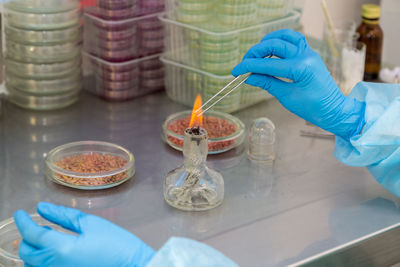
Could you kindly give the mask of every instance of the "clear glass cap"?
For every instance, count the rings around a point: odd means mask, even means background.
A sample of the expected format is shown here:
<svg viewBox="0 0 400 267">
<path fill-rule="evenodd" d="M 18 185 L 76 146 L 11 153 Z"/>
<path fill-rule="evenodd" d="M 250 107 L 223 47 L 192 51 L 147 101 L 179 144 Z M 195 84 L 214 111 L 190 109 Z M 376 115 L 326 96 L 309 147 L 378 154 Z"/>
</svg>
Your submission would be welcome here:
<svg viewBox="0 0 400 267">
<path fill-rule="evenodd" d="M 274 147 L 275 139 L 275 126 L 273 122 L 267 118 L 259 118 L 254 120 L 249 130 L 249 143 L 248 156 L 250 160 L 257 161 L 270 161 L 275 159 Z"/>
</svg>

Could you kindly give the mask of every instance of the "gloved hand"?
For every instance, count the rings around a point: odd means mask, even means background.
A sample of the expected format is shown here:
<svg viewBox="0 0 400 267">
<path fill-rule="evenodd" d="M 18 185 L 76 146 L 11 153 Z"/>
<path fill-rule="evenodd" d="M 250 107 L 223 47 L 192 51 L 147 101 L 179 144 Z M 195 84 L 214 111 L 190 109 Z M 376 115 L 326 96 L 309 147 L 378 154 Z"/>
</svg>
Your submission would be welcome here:
<svg viewBox="0 0 400 267">
<path fill-rule="evenodd" d="M 308 121 L 347 140 L 360 132 L 365 123 L 364 116 L 365 104 L 343 94 L 333 80 L 319 55 L 309 47 L 303 35 L 292 30 L 284 29 L 266 35 L 261 42 L 250 49 L 244 57 L 243 61 L 232 70 L 234 77 L 248 72 L 252 73 L 245 83 L 264 89 L 277 98 L 280 103 L 291 112 Z M 292 82 L 283 81 L 274 77 L 289 78 Z M 264 58 L 271 55 L 279 58 Z"/>
<path fill-rule="evenodd" d="M 77 233 L 77 235 L 71 235 L 63 233 L 44 227 L 38 226 L 29 216 L 25 211 L 20 210 L 15 213 L 14 218 L 18 228 L 23 238 L 19 251 L 20 256 L 27 266 L 35 266 L 76 267 L 80 266 L 89 267 L 100 267 L 145 266 L 150 261 L 155 251 L 134 235 L 110 222 L 99 217 L 87 214 L 75 209 L 58 206 L 48 203 L 38 203 L 37 210 L 40 215 L 46 219 L 65 228 Z"/>
</svg>

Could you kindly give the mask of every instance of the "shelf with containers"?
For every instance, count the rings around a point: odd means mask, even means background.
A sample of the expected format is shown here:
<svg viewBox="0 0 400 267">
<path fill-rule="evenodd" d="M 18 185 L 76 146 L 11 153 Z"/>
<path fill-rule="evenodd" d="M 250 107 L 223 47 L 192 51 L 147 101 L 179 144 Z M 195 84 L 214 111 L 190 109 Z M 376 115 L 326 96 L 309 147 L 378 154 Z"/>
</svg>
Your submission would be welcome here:
<svg viewBox="0 0 400 267">
<path fill-rule="evenodd" d="M 43 110 L 62 108 L 72 104 L 78 100 L 81 87 L 81 55 L 82 32 L 80 2 L 76 0 L 50 0 L 44 5 L 42 0 L 15 0 L 4 5 L 5 55 L 5 79 L 7 91 L 7 99 L 15 104 L 24 108 Z"/>
<path fill-rule="evenodd" d="M 263 36 L 273 31 L 285 28 L 295 28 L 299 26 L 300 15 L 298 11 L 292 10 L 287 16 L 252 26 L 229 31 L 224 27 L 218 27 L 205 24 L 203 28 L 169 19 L 168 14 L 159 17 L 164 24 L 166 33 L 165 44 L 165 51 L 162 60 L 166 68 L 166 92 L 171 99 L 189 106 L 193 103 L 196 95 L 200 92 L 205 102 L 234 78 L 231 74 L 232 69 L 239 63 L 247 50 L 261 40 Z M 268 93 L 257 88 L 244 84 L 216 105 L 214 109 L 225 112 L 233 112 L 249 106 L 271 97 Z"/>
<path fill-rule="evenodd" d="M 109 101 L 122 101 L 127 100 L 163 89 L 164 85 L 164 68 L 159 59 L 164 46 L 164 32 L 162 22 L 158 19 L 164 9 L 164 1 L 157 0 L 143 1 L 145 0 L 135 1 L 130 0 L 122 1 L 110 1 L 98 0 L 95 7 L 86 7 L 84 17 L 84 89 Z M 122 9 L 130 14 L 122 14 Z M 125 8 L 117 9 L 121 5 Z"/>
</svg>

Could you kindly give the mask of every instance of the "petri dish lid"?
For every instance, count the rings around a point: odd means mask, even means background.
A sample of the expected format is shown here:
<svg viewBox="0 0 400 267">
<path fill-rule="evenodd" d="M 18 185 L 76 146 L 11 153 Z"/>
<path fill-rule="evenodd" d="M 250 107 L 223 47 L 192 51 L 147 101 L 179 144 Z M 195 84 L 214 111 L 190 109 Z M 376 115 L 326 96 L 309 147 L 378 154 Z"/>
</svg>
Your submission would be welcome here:
<svg viewBox="0 0 400 267">
<path fill-rule="evenodd" d="M 13 218 L 10 218 L 0 222 L 0 266 L 19 266 L 23 267 L 24 265 L 23 261 L 19 258 L 18 253 L 19 246 L 22 238 L 15 223 Z M 30 214 L 31 218 L 40 226 L 48 226 L 54 230 L 69 234 L 77 234 L 65 229 L 58 225 L 50 222 L 41 217 L 39 214 Z"/>
</svg>

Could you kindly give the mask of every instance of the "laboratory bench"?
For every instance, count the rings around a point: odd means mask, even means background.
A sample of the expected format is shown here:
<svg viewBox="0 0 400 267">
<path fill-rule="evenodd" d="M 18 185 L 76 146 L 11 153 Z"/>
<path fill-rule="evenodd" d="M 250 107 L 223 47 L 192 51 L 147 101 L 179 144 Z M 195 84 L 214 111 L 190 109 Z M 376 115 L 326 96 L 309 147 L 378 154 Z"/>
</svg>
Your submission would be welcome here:
<svg viewBox="0 0 400 267">
<path fill-rule="evenodd" d="M 162 124 L 168 115 L 189 108 L 175 103 L 168 99 L 164 93 L 156 93 L 127 102 L 117 103 L 106 102 L 83 92 L 80 101 L 72 106 L 59 110 L 45 112 L 24 110 L 2 99 L 0 122 L 0 220 L 9 219 L 17 209 L 24 209 L 31 213 L 35 213 L 35 206 L 38 201 L 46 201 L 77 208 L 89 213 L 101 216 L 131 231 L 155 249 L 159 249 L 172 235 L 191 238 L 204 242 L 219 250 L 242 266 L 284 266 L 297 263 L 319 254 L 323 256 L 337 252 L 336 247 L 345 247 L 375 236 L 377 232 L 387 233 L 388 229 L 397 229 L 396 224 L 400 223 L 399 201 L 376 182 L 366 169 L 346 166 L 334 159 L 334 138 L 315 138 L 300 136 L 300 130 L 315 131 L 314 127 L 287 111 L 274 98 L 233 114 L 243 121 L 247 128 L 256 117 L 268 117 L 275 123 L 277 136 L 275 146 L 276 159 L 273 163 L 261 164 L 248 161 L 246 153 L 246 143 L 228 152 L 207 157 L 209 166 L 221 172 L 225 181 L 225 197 L 222 205 L 212 210 L 199 212 L 187 212 L 174 209 L 165 203 L 163 195 L 163 181 L 168 172 L 182 164 L 182 153 L 166 145 L 161 138 Z M 43 174 L 44 158 L 52 148 L 66 143 L 81 140 L 100 140 L 119 144 L 130 150 L 135 155 L 136 173 L 134 178 L 114 188 L 94 191 L 86 191 L 64 187 L 45 178 Z"/>
</svg>

